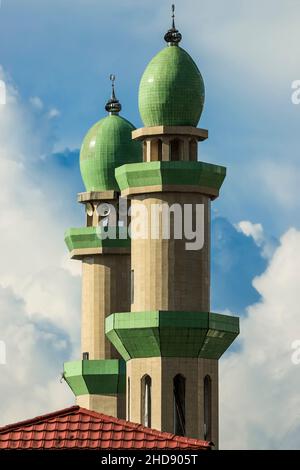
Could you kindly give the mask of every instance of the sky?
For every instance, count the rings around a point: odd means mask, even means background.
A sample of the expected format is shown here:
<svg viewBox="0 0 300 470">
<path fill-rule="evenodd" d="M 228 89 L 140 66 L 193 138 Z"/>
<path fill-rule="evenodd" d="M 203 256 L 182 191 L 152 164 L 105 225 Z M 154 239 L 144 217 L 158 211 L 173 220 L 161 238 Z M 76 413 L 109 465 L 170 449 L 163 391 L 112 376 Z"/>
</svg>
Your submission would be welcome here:
<svg viewBox="0 0 300 470">
<path fill-rule="evenodd" d="M 73 396 L 60 378 L 64 361 L 78 358 L 80 329 L 80 265 L 69 260 L 63 238 L 65 228 L 83 225 L 83 213 L 76 201 L 76 194 L 84 189 L 79 172 L 78 155 L 81 142 L 88 129 L 105 114 L 104 106 L 110 92 L 109 73 L 117 74 L 116 91 L 123 107 L 122 115 L 141 128 L 137 99 L 139 81 L 148 62 L 164 45 L 163 36 L 170 24 L 170 1 L 104 0 L 2 0 L 0 8 L 0 79 L 6 84 L 7 102 L 0 106 L 0 260 L 0 340 L 6 343 L 6 364 L 0 364 L 0 425 L 57 409 L 73 403 Z M 237 344 L 222 358 L 220 368 L 220 444 L 222 448 L 254 449 L 300 448 L 300 365 L 293 347 L 300 338 L 299 305 L 300 261 L 300 201 L 298 190 L 300 180 L 299 143 L 300 106 L 292 103 L 292 82 L 300 79 L 299 52 L 300 32 L 299 28 L 300 4 L 298 0 L 226 0 L 177 0 L 176 5 L 176 22 L 183 36 L 182 45 L 192 56 L 200 68 L 206 86 L 206 102 L 199 126 L 209 130 L 209 139 L 199 146 L 200 160 L 227 166 L 227 176 L 219 199 L 213 203 L 212 240 L 212 310 L 241 316 L 241 333 Z"/>
</svg>

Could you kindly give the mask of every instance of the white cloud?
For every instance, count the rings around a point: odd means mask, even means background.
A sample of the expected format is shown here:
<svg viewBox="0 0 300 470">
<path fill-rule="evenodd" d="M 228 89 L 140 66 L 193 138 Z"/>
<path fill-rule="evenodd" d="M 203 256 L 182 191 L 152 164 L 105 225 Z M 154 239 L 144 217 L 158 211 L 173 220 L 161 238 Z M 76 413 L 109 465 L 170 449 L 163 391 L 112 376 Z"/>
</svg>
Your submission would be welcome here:
<svg viewBox="0 0 300 470">
<path fill-rule="evenodd" d="M 41 413 L 54 410 L 58 407 L 72 402 L 72 395 L 64 384 L 60 384 L 60 375 L 64 358 L 69 356 L 71 351 L 71 344 L 66 332 L 49 322 L 29 318 L 22 298 L 18 298 L 10 288 L 0 288 L 0 335 L 6 346 L 6 365 L 0 365 L 0 381 L 1 393 L 0 416 L 0 425 L 31 417 Z"/>
<path fill-rule="evenodd" d="M 249 237 L 252 237 L 258 246 L 262 246 L 261 245 L 264 239 L 264 235 L 263 228 L 261 224 L 253 224 L 252 222 L 248 221 L 242 221 L 237 224 L 237 228 L 245 235 Z"/>
<path fill-rule="evenodd" d="M 221 447 L 237 449 L 268 449 L 299 448 L 300 416 L 300 380 L 299 367 L 292 362 L 292 343 L 300 338 L 299 308 L 300 300 L 299 292 L 300 276 L 300 232 L 291 228 L 280 240 L 280 245 L 275 252 L 265 273 L 254 280 L 254 285 L 262 298 L 260 302 L 248 308 L 248 317 L 241 320 L 241 334 L 242 350 L 225 356 L 221 364 Z"/>
<path fill-rule="evenodd" d="M 44 108 L 44 105 L 41 99 L 41 98 L 37 97 L 31 97 L 29 101 L 33 108 L 40 111 Z"/>
<path fill-rule="evenodd" d="M 242 221 L 237 224 L 235 224 L 235 228 L 246 236 L 252 238 L 257 246 L 261 249 L 261 253 L 263 257 L 270 259 L 272 256 L 277 246 L 277 240 L 274 238 L 266 235 L 264 231 L 263 226 L 259 223 L 253 223 L 250 221 Z"/>
<path fill-rule="evenodd" d="M 48 117 L 49 119 L 53 119 L 59 117 L 61 113 L 60 112 L 57 108 L 51 108 L 48 113 Z"/>
<path fill-rule="evenodd" d="M 5 105 L 6 103 L 6 85 L 4 81 L 2 80 L 0 80 L 0 105 Z"/>
<path fill-rule="evenodd" d="M 300 169 L 298 159 L 293 154 L 291 160 L 283 162 L 272 161 L 272 159 L 265 159 L 262 165 L 257 164 L 258 176 L 261 184 L 265 189 L 265 194 L 272 195 L 273 201 L 282 211 L 300 211 L 300 200 L 298 195 L 300 176 Z"/>
<path fill-rule="evenodd" d="M 80 276 L 81 276 L 82 272 L 82 265 L 76 260 L 71 260 L 68 254 L 65 254 L 62 259 L 61 266 L 73 276 L 75 277 Z"/>
<path fill-rule="evenodd" d="M 43 111 L 45 107 L 43 102 L 41 98 L 37 96 L 29 98 L 29 102 L 34 110 L 39 111 Z M 46 113 L 47 118 L 51 120 L 52 119 L 54 119 L 60 116 L 61 113 L 60 112 L 56 107 L 51 107 Z"/>
<path fill-rule="evenodd" d="M 48 117 L 41 118 L 39 127 L 31 109 L 23 104 L 18 92 L 6 76 L 8 95 L 7 105 L 0 107 L 0 205 L 0 231 L 1 235 L 0 254 L 1 261 L 0 268 L 0 340 L 5 341 L 7 356 L 7 365 L 0 365 L 0 387 L 1 391 L 0 414 L 2 424 L 31 416 L 41 412 L 46 412 L 73 403 L 73 398 L 66 385 L 58 383 L 63 361 L 77 356 L 80 316 L 80 278 L 71 275 L 67 262 L 63 260 L 67 251 L 63 241 L 64 232 L 69 221 L 67 210 L 63 212 L 61 202 L 64 196 L 64 189 L 57 187 L 57 180 L 49 181 L 47 186 L 41 184 L 36 164 L 52 145 L 42 121 Z"/>
</svg>

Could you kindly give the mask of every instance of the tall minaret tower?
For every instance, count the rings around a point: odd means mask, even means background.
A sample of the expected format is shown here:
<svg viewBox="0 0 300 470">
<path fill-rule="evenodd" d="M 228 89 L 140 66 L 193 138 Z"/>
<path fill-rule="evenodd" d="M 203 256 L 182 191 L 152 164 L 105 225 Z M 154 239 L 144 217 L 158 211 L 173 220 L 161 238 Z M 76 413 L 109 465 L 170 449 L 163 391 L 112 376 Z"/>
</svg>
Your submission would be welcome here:
<svg viewBox="0 0 300 470">
<path fill-rule="evenodd" d="M 210 225 L 211 201 L 217 198 L 226 173 L 223 167 L 198 161 L 198 143 L 208 138 L 208 131 L 197 128 L 204 104 L 204 83 L 196 64 L 186 51 L 179 46 L 181 35 L 175 26 L 173 10 L 172 28 L 164 35 L 168 45 L 151 60 L 142 77 L 139 92 L 139 109 L 145 127 L 132 132 L 133 139 L 143 143 L 143 163 L 124 165 L 115 171 L 122 196 L 130 198 L 132 223 L 131 258 L 131 271 L 132 287 L 131 312 L 114 314 L 107 318 L 106 325 L 107 336 L 127 362 L 127 419 L 167 432 L 213 441 L 218 447 L 218 360 L 239 333 L 239 318 L 210 312 Z M 136 233 L 141 226 L 143 233 Z"/>
<path fill-rule="evenodd" d="M 114 76 L 111 76 L 112 84 L 112 95 L 105 108 L 109 115 L 96 123 L 88 132 L 83 142 L 80 155 L 80 168 L 86 192 L 78 194 L 78 202 L 84 205 L 86 216 L 86 226 L 81 228 L 72 228 L 67 231 L 65 239 L 72 258 L 82 261 L 82 305 L 81 344 L 82 358 L 78 361 L 64 363 L 64 377 L 76 396 L 76 403 L 83 407 L 117 417 L 125 418 L 125 388 L 126 378 L 125 363 L 109 340 L 105 336 L 105 318 L 114 311 L 126 311 L 130 309 L 130 241 L 123 232 L 127 228 L 121 224 L 119 206 L 119 190 L 114 174 L 115 168 L 127 162 L 138 162 L 142 160 L 141 144 L 132 140 L 130 136 L 135 127 L 120 115 L 121 106 L 115 95 L 114 86 Z"/>
</svg>

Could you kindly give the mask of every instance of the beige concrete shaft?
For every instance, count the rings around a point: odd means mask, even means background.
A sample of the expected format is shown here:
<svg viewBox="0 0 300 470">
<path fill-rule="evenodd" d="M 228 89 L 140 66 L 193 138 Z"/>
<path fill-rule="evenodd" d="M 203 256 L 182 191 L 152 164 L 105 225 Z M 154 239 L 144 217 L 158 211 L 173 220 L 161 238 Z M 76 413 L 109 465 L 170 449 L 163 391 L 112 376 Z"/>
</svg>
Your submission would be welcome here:
<svg viewBox="0 0 300 470">
<path fill-rule="evenodd" d="M 113 312 L 125 312 L 130 310 L 130 255 L 126 254 L 103 254 L 90 257 L 84 257 L 82 264 L 82 316 L 81 339 L 81 348 L 82 352 L 89 352 L 89 359 L 107 359 L 120 357 L 115 349 L 105 336 L 105 318 Z"/>
<path fill-rule="evenodd" d="M 105 414 L 109 416 L 113 416 L 122 419 L 126 419 L 125 412 L 125 403 L 126 399 L 124 394 L 122 395 L 108 395 L 83 395 L 76 397 L 76 404 L 81 407 L 97 412 Z"/>
<path fill-rule="evenodd" d="M 133 270 L 134 288 L 133 302 L 131 308 L 132 312 L 160 310 L 207 312 L 210 307 L 210 200 L 208 196 L 197 193 L 161 193 L 133 195 L 131 201 L 133 237 L 131 247 L 131 269 Z M 194 222 L 195 218 L 196 205 L 203 205 L 204 211 L 204 246 L 197 250 L 188 250 L 186 244 L 192 241 L 185 236 L 175 240 L 172 228 L 176 217 L 181 217 L 183 235 L 185 230 L 184 223 L 184 214 L 187 209 L 187 205 L 191 206 Z M 166 212 L 151 218 L 151 210 L 158 213 L 162 205 L 171 208 L 175 203 L 179 209 L 176 216 L 171 216 L 171 222 L 170 239 L 163 239 L 168 234 L 166 229 L 168 216 Z M 136 237 L 135 226 L 140 230 L 140 238 Z M 157 222 L 159 216 L 159 222 L 154 231 L 154 218 Z"/>
</svg>

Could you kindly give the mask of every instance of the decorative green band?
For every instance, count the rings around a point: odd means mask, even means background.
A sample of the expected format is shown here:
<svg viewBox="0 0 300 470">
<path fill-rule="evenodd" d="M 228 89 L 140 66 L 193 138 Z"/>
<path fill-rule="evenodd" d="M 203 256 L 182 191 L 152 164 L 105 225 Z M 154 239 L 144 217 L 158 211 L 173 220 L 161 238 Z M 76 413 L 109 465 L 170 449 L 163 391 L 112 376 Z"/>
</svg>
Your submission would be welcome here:
<svg viewBox="0 0 300 470">
<path fill-rule="evenodd" d="M 176 161 L 156 162 L 149 162 L 126 164 L 120 167 L 115 170 L 115 176 L 121 191 L 127 190 L 129 188 L 134 188 L 152 186 L 172 185 L 191 186 L 197 186 L 208 187 L 217 190 L 221 187 L 226 175 L 226 168 L 224 167 L 202 162 L 184 161 Z"/>
<path fill-rule="evenodd" d="M 85 360 L 68 362 L 64 363 L 64 378 L 76 396 L 88 394 L 95 395 L 114 395 L 119 393 L 125 393 L 126 385 L 126 365 L 123 360 L 113 359 L 107 360 Z"/>
<path fill-rule="evenodd" d="M 187 312 L 154 311 L 150 312 L 140 312 L 116 313 L 109 316 L 106 320 L 106 335 L 125 360 L 146 357 L 198 357 L 210 359 L 219 359 L 239 334 L 239 318 L 231 316 L 205 312 Z"/>
<path fill-rule="evenodd" d="M 115 227 L 110 227 L 109 229 L 105 229 L 98 227 L 83 227 L 81 228 L 70 228 L 65 233 L 65 242 L 70 252 L 75 249 L 96 248 L 104 247 L 105 248 L 126 248 L 130 247 L 130 240 L 128 237 L 127 232 Z"/>
</svg>

